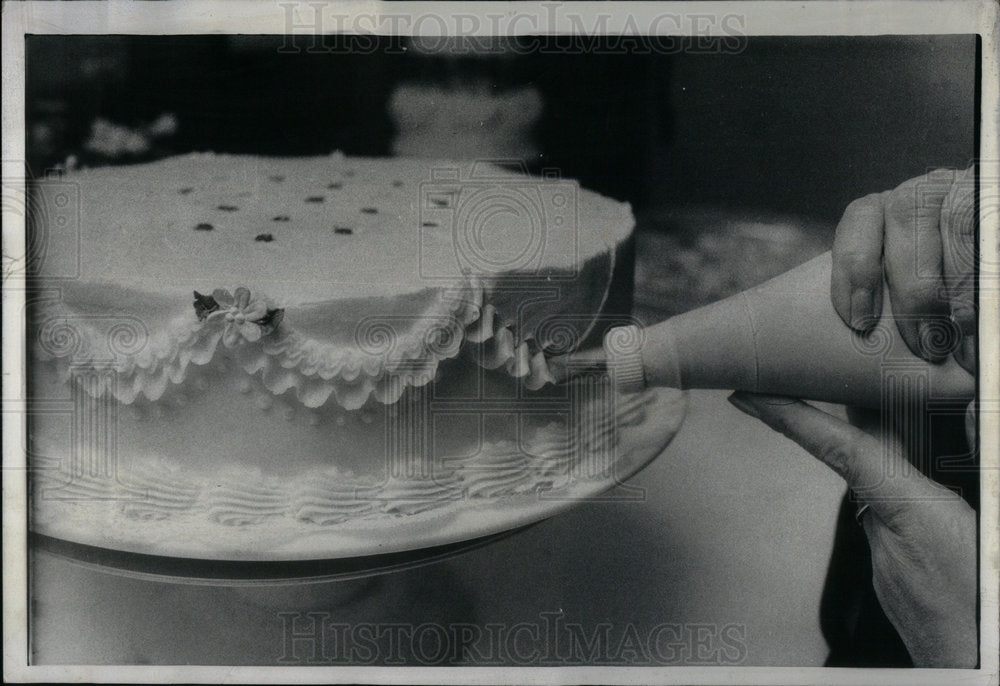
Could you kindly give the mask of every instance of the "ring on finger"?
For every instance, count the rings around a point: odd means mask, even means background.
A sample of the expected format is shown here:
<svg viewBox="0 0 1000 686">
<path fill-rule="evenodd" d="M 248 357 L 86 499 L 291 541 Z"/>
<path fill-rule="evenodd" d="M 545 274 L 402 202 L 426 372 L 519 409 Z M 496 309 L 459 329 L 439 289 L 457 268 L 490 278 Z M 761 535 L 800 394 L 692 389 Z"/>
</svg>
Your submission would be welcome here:
<svg viewBox="0 0 1000 686">
<path fill-rule="evenodd" d="M 855 517 L 856 521 L 861 525 L 863 516 L 871 507 L 870 503 L 862 503 L 856 512 Z"/>
</svg>

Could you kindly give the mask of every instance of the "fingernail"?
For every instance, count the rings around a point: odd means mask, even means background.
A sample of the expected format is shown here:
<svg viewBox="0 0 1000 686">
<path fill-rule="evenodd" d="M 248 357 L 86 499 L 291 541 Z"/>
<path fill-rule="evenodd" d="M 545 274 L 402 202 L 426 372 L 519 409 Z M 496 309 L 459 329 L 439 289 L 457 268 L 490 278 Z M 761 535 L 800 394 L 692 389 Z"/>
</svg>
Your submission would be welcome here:
<svg viewBox="0 0 1000 686">
<path fill-rule="evenodd" d="M 756 406 L 745 396 L 737 392 L 728 396 L 727 400 L 734 406 L 741 411 L 757 419 L 760 419 L 760 415 Z"/>
<path fill-rule="evenodd" d="M 874 321 L 873 300 L 871 291 L 865 288 L 859 288 L 852 293 L 851 300 L 851 327 L 857 330 L 865 330 L 869 328 Z"/>
</svg>

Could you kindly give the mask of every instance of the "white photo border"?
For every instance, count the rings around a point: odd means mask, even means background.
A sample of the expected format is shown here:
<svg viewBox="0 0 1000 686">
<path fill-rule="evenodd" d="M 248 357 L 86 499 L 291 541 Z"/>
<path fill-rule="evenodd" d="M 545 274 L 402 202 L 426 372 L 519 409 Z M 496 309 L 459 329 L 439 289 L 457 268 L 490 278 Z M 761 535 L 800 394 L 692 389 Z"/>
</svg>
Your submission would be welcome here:
<svg viewBox="0 0 1000 686">
<path fill-rule="evenodd" d="M 735 36 L 979 34 L 982 44 L 980 135 L 981 178 L 1000 179 L 1000 147 L 997 125 L 1000 115 L 1000 52 L 997 5 L 989 0 L 750 2 L 391 2 L 315 0 L 129 2 L 110 0 L 103 2 L 5 2 L 3 8 L 3 173 L 5 192 L 24 192 L 7 181 L 24 177 L 18 161 L 25 159 L 24 118 L 25 34 L 190 34 L 209 33 L 286 34 L 291 20 L 291 33 L 443 34 L 498 35 L 597 33 L 684 36 Z M 981 289 L 979 331 L 995 334 L 980 339 L 981 532 L 980 547 L 980 667 L 974 670 L 721 667 L 396 668 L 364 667 L 28 666 L 27 517 L 24 442 L 24 276 L 5 267 L 3 286 L 3 644 L 5 682 L 84 682 L 383 683 L 417 683 L 744 684 L 845 684 L 874 681 L 884 684 L 997 683 L 1000 642 L 998 631 L 998 530 L 1000 490 L 1000 353 L 997 342 L 1000 284 Z M 24 217 L 4 206 L 3 255 L 24 255 Z M 980 207 L 982 255 L 998 253 L 997 193 L 987 194 L 994 205 Z M 732 16 L 726 23 L 704 19 Z"/>
</svg>

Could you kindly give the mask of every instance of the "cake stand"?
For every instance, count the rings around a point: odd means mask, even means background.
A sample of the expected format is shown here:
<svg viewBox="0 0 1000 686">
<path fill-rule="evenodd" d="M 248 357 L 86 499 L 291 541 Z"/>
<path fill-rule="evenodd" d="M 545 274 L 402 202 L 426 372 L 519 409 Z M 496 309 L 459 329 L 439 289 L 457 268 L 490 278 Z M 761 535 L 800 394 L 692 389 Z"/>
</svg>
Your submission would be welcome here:
<svg viewBox="0 0 1000 686">
<path fill-rule="evenodd" d="M 613 460 L 588 474 L 584 469 L 557 487 L 525 493 L 485 498 L 458 498 L 426 512 L 380 521 L 313 528 L 290 539 L 242 550 L 204 553 L 200 543 L 191 543 L 187 549 L 176 544 L 160 549 L 109 532 L 106 527 L 88 527 L 78 519 L 60 526 L 58 517 L 47 517 L 44 524 L 33 523 L 30 541 L 35 549 L 84 565 L 120 575 L 175 583 L 236 586 L 258 586 L 354 580 L 432 563 L 486 544 L 555 515 L 583 501 L 593 499 L 642 499 L 644 494 L 625 482 L 664 450 L 681 425 L 685 408 L 685 394 L 673 389 L 649 389 L 629 405 L 642 405 L 642 415 L 617 427 Z M 257 533 L 258 540 L 269 541 L 266 531 Z"/>
<path fill-rule="evenodd" d="M 461 499 L 431 511 L 399 519 L 396 526 L 369 527 L 370 538 L 334 527 L 295 542 L 293 554 L 209 556 L 162 554 L 110 545 L 100 530 L 88 536 L 59 536 L 49 528 L 35 526 L 31 539 L 38 617 L 32 629 L 39 662 L 67 663 L 84 660 L 97 664 L 310 664 L 314 644 L 302 638 L 322 619 L 353 627 L 434 626 L 477 626 L 476 608 L 465 579 L 447 559 L 508 537 L 587 500 L 643 500 L 647 494 L 627 480 L 663 451 L 681 426 L 687 399 L 680 391 L 659 389 L 645 392 L 642 421 L 627 422 L 618 430 L 614 462 L 599 474 L 583 476 L 550 491 L 489 499 Z M 423 665 L 421 655 L 398 653 L 390 635 L 379 635 L 375 656 L 393 656 L 391 664 Z M 453 664 L 464 664 L 468 657 L 457 644 Z M 96 617 L 91 608 L 95 602 L 102 609 Z M 154 626 L 147 626 L 148 616 L 157 616 Z M 126 630 L 138 621 L 140 630 Z"/>
</svg>

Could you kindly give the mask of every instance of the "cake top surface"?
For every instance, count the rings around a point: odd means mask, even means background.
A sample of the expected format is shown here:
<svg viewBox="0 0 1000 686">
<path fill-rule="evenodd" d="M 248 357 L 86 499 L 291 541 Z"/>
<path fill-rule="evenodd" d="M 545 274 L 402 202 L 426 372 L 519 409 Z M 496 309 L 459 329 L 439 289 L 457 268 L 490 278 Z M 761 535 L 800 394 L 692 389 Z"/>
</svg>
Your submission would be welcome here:
<svg viewBox="0 0 1000 686">
<path fill-rule="evenodd" d="M 273 158 L 195 153 L 140 165 L 77 170 L 41 186 L 41 208 L 69 203 L 67 210 L 53 210 L 78 226 L 79 241 L 50 240 L 39 277 L 75 273 L 80 281 L 105 283 L 128 291 L 189 298 L 191 292 L 245 286 L 264 294 L 282 307 L 356 297 L 392 297 L 458 282 L 470 274 L 490 278 L 551 275 L 571 279 L 575 266 L 625 240 L 634 225 L 629 206 L 580 188 L 576 181 L 531 177 L 488 164 L 458 163 L 399 158 L 350 158 L 338 153 L 313 158 Z"/>
</svg>

